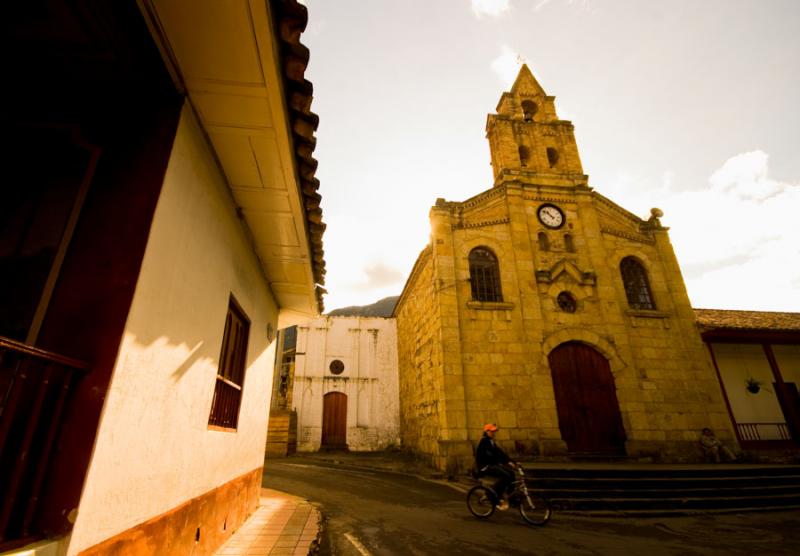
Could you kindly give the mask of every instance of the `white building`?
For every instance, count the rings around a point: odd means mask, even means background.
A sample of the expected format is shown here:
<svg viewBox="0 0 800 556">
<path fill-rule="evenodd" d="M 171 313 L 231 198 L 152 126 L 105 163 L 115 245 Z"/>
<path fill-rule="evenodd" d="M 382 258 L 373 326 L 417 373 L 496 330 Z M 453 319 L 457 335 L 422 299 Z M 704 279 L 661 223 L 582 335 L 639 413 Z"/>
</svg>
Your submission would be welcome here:
<svg viewBox="0 0 800 556">
<path fill-rule="evenodd" d="M 8 22 L 15 63 L 6 68 L 8 102 L 3 113 L 5 136 L 15 140 L 7 168 L 9 191 L 0 205 L 0 451 L 0 551 L 15 549 L 37 539 L 60 554 L 212 554 L 258 505 L 277 329 L 319 314 L 324 270 L 320 200 L 312 155 L 317 116 L 310 112 L 311 84 L 302 77 L 309 53 L 298 40 L 306 22 L 306 9 L 294 0 L 259 2 L 220 2 L 213 0 L 148 0 L 121 2 L 55 0 L 44 5 L 21 4 Z"/>
<path fill-rule="evenodd" d="M 399 445 L 399 405 L 396 336 L 396 321 L 388 318 L 346 317 L 320 317 L 298 326 L 293 385 L 292 404 L 297 413 L 297 451 L 310 451 L 347 448 L 353 451 L 375 451 Z"/>
</svg>

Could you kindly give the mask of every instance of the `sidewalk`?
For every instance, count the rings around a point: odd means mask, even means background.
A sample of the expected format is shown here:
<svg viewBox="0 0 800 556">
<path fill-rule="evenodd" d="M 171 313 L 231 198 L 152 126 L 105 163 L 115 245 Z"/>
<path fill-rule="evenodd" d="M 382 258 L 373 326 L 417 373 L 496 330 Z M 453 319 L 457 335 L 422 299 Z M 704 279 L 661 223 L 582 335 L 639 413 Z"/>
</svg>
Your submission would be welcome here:
<svg viewBox="0 0 800 556">
<path fill-rule="evenodd" d="M 307 500 L 278 491 L 262 488 L 259 508 L 229 539 L 217 552 L 217 556 L 241 556 L 284 555 L 305 556 L 316 553 L 319 542 L 321 515 Z"/>
</svg>

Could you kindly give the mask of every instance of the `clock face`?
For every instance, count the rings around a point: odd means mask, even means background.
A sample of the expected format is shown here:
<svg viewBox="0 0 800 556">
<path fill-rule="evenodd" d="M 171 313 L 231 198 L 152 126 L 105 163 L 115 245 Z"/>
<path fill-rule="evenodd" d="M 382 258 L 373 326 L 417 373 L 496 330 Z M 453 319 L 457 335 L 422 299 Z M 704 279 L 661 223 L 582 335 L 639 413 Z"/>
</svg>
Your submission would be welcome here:
<svg viewBox="0 0 800 556">
<path fill-rule="evenodd" d="M 565 220 L 563 212 L 557 206 L 550 204 L 544 204 L 539 207 L 538 212 L 538 217 L 542 224 L 550 228 L 559 228 L 563 225 Z"/>
</svg>

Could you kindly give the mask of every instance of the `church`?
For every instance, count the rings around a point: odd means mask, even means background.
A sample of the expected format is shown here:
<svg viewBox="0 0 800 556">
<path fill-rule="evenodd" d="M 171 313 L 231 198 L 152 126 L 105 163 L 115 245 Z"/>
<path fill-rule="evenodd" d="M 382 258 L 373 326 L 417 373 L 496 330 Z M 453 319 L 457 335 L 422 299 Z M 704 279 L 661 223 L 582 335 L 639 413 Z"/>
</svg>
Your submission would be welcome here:
<svg viewBox="0 0 800 556">
<path fill-rule="evenodd" d="M 800 456 L 800 313 L 705 309 L 692 308 L 659 208 L 641 219 L 594 190 L 583 171 L 571 123 L 557 118 L 553 97 L 546 94 L 527 67 L 523 66 L 510 92 L 505 93 L 486 123 L 494 175 L 494 187 L 461 203 L 438 199 L 430 211 L 431 240 L 417 259 L 399 298 L 387 298 L 371 306 L 343 308 L 280 333 L 270 415 L 267 456 L 280 458 L 294 452 L 339 449 L 372 451 L 398 445 L 440 469 L 455 472 L 471 467 L 473 450 L 486 423 L 499 424 L 498 442 L 518 456 L 556 459 L 625 458 L 646 462 L 699 462 L 706 457 L 698 442 L 701 429 L 708 427 L 749 461 L 789 461 Z"/>
<path fill-rule="evenodd" d="M 547 94 L 526 65 L 522 67 L 510 91 L 504 93 L 486 125 L 494 177 L 493 187 L 461 203 L 438 199 L 430 211 L 431 239 L 416 261 L 396 307 L 402 445 L 441 469 L 456 470 L 469 466 L 484 423 L 498 423 L 498 441 L 517 454 L 562 457 L 629 457 L 658 461 L 691 461 L 697 457 L 698 431 L 710 426 L 724 442 L 735 444 L 737 436 L 715 368 L 701 336 L 678 263 L 658 208 L 642 219 L 594 190 L 581 164 L 572 123 L 558 118 L 553 97 Z"/>
</svg>

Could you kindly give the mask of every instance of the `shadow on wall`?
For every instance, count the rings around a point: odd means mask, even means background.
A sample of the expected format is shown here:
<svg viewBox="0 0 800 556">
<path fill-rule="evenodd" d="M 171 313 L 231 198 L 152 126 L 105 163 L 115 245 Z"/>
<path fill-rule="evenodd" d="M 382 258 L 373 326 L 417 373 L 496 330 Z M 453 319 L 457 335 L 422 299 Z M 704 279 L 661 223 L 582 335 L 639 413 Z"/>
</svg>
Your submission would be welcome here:
<svg viewBox="0 0 800 556">
<path fill-rule="evenodd" d="M 173 378 L 178 382 L 188 370 L 197 362 L 201 360 L 201 355 L 200 348 L 203 344 L 203 342 L 198 342 L 189 352 L 182 364 L 178 366 L 172 374 Z M 186 344 L 179 344 L 178 349 Z M 209 361 L 206 356 L 206 361 Z"/>
</svg>

